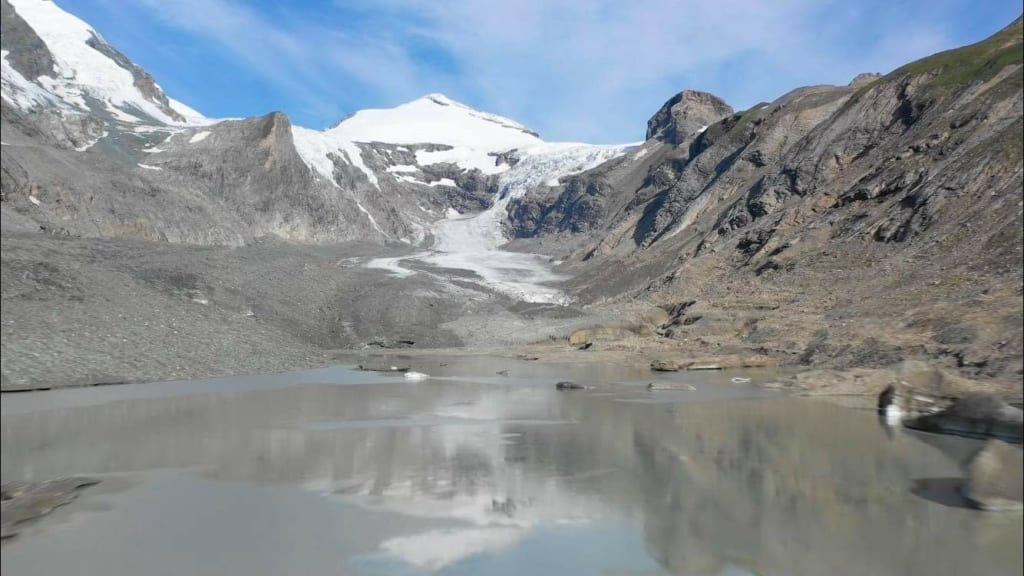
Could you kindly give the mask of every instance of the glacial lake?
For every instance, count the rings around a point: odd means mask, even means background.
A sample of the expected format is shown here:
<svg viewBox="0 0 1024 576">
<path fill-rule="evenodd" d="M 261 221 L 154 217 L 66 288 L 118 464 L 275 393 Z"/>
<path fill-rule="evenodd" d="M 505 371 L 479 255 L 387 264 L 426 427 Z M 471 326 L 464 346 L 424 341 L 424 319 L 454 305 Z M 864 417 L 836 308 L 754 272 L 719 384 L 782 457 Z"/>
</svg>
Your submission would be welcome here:
<svg viewBox="0 0 1024 576">
<path fill-rule="evenodd" d="M 84 474 L 102 479 L 73 502 L 30 524 L 0 547 L 4 575 L 272 575 L 563 574 L 810 575 L 1022 574 L 1022 516 L 967 509 L 954 490 L 961 462 L 980 446 L 976 441 L 885 429 L 873 413 L 731 383 L 731 377 L 772 378 L 762 371 L 652 374 L 645 369 L 593 364 L 549 364 L 477 357 L 392 359 L 434 377 L 424 381 L 339 367 L 295 373 L 3 395 L 2 409 L 2 481 L 39 480 Z M 693 385 L 693 391 L 647 391 L 647 382 Z M 593 388 L 559 393 L 554 383 L 569 379 Z"/>
</svg>

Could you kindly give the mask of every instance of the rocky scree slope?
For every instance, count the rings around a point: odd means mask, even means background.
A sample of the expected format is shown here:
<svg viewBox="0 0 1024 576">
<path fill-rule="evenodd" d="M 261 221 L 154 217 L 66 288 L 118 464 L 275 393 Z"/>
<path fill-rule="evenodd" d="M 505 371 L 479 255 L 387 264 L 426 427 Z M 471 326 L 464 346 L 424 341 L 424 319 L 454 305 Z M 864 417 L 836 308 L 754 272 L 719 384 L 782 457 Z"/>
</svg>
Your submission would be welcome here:
<svg viewBox="0 0 1024 576">
<path fill-rule="evenodd" d="M 530 249 L 544 248 L 566 262 L 576 294 L 585 302 L 615 307 L 640 301 L 662 305 L 671 317 L 659 334 L 700 351 L 756 350 L 796 363 L 837 366 L 889 364 L 909 356 L 931 358 L 973 376 L 1020 380 L 1022 365 L 1022 28 L 1020 19 L 978 44 L 933 55 L 884 75 L 861 75 L 847 86 L 816 86 L 797 89 L 774 101 L 734 114 L 715 97 L 687 91 L 673 98 L 649 121 L 648 140 L 638 151 L 578 176 L 557 189 L 530 194 L 508 208 L 512 227 Z"/>
</svg>

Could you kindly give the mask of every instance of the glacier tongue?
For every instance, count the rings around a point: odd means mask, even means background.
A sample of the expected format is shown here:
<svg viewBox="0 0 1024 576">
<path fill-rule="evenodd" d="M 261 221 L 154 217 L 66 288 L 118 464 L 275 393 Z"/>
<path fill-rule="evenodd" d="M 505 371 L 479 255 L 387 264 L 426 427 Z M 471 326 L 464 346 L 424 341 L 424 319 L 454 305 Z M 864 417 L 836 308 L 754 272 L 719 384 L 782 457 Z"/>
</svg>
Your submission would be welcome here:
<svg viewBox="0 0 1024 576">
<path fill-rule="evenodd" d="M 401 265 L 404 260 L 415 260 L 439 267 L 469 270 L 475 273 L 482 285 L 518 300 L 537 303 L 567 304 L 568 298 L 562 291 L 549 285 L 566 278 L 551 270 L 548 258 L 534 254 L 509 252 L 499 249 L 505 243 L 504 226 L 509 202 L 532 189 L 565 176 L 585 171 L 630 151 L 635 145 L 598 146 L 573 143 L 545 143 L 521 152 L 520 162 L 499 177 L 500 187 L 499 197 L 489 209 L 472 216 L 452 215 L 436 223 L 432 231 L 436 242 L 430 249 L 402 258 L 377 259 L 367 263 L 369 267 L 385 269 L 402 278 L 414 275 L 414 271 Z"/>
</svg>

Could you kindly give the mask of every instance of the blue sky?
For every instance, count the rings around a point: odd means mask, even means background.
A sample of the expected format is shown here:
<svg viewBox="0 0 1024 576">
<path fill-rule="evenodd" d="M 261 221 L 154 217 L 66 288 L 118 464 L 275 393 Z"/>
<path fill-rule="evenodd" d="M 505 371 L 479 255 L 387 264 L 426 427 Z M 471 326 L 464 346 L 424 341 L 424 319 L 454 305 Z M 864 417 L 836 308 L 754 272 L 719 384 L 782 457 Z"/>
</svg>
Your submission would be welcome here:
<svg viewBox="0 0 1024 576">
<path fill-rule="evenodd" d="M 57 0 L 59 5 L 90 23 L 109 41 L 152 74 L 168 94 L 213 117 L 252 116 L 283 109 L 297 124 L 320 129 L 359 109 L 393 106 L 436 91 L 479 109 L 508 116 L 538 131 L 546 139 L 606 143 L 642 140 L 647 120 L 670 96 L 687 87 L 716 93 L 738 109 L 773 99 L 795 87 L 812 84 L 844 84 L 861 71 L 885 72 L 930 53 L 977 41 L 1005 26 L 1020 14 L 1020 0 L 855 0 L 608 1 L 472 0 L 308 0 L 285 2 L 250 0 Z"/>
</svg>

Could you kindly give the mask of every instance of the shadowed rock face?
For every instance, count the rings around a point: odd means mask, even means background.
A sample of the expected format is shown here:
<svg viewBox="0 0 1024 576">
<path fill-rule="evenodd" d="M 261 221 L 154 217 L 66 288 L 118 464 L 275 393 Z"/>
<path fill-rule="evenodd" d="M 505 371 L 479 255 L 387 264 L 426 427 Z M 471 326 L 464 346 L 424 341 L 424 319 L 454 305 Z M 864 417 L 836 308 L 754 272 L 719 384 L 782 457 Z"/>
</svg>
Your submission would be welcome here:
<svg viewBox="0 0 1024 576">
<path fill-rule="evenodd" d="M 54 62 L 50 53 L 42 41 L 31 28 L 15 11 L 7 0 L 0 0 L 0 47 L 9 52 L 6 58 L 13 68 L 28 80 L 33 80 L 41 76 L 52 76 L 54 72 Z"/>
<path fill-rule="evenodd" d="M 652 118 L 648 120 L 646 139 L 657 139 L 673 145 L 681 144 L 685 138 L 733 113 L 733 109 L 724 100 L 710 93 L 693 90 L 684 90 L 666 102 Z"/>
</svg>

